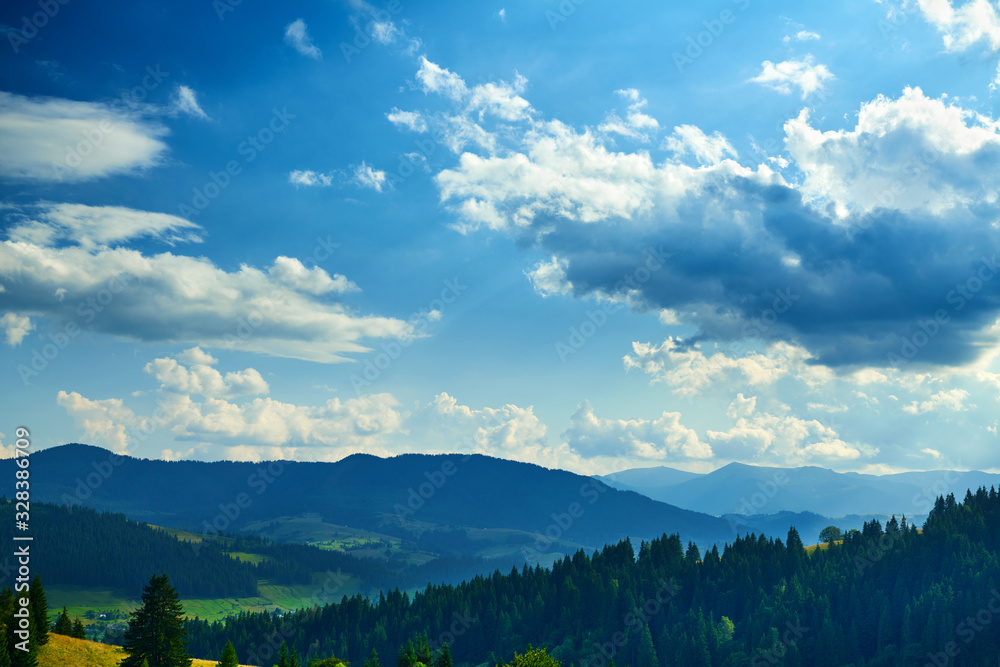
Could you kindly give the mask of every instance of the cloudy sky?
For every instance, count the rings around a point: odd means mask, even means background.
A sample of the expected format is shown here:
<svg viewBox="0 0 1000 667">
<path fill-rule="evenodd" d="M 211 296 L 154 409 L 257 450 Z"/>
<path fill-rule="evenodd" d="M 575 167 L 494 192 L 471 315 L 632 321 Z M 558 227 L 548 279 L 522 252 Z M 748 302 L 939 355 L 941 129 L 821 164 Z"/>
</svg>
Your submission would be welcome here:
<svg viewBox="0 0 1000 667">
<path fill-rule="evenodd" d="M 36 448 L 81 441 L 150 458 L 337 460 L 351 453 L 474 451 L 588 473 L 657 464 L 705 472 L 731 461 L 875 472 L 948 468 L 997 470 L 1000 358 L 1000 5 L 989 0 L 668 3 L 523 0 L 498 4 L 346 0 L 261 5 L 237 0 L 89 3 L 5 2 L 0 15 L 0 356 L 4 390 L 0 444 L 9 452 L 17 425 L 30 427 Z"/>
</svg>

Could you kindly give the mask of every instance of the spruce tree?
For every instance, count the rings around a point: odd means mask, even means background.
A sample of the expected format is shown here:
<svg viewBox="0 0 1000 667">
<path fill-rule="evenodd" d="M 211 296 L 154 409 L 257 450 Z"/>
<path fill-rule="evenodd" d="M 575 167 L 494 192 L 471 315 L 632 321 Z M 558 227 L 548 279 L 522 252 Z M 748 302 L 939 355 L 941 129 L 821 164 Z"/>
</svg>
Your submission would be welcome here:
<svg viewBox="0 0 1000 667">
<path fill-rule="evenodd" d="M 416 650 L 416 656 L 417 662 L 429 667 L 432 665 L 433 661 L 432 653 L 426 633 L 419 635 Z"/>
<path fill-rule="evenodd" d="M 446 642 L 438 655 L 435 662 L 435 667 L 453 667 L 453 664 L 449 646 Z"/>
<path fill-rule="evenodd" d="M 124 649 L 129 656 L 121 663 L 121 667 L 142 667 L 144 661 L 148 661 L 150 667 L 190 667 L 192 661 L 186 650 L 187 632 L 183 624 L 183 610 L 176 591 L 169 583 L 167 574 L 153 576 L 142 594 L 142 605 L 132 613 L 129 624 L 124 636 Z"/>
<path fill-rule="evenodd" d="M 283 641 L 280 647 L 278 658 L 275 667 L 290 667 L 290 663 L 288 653 L 287 644 Z"/>
<path fill-rule="evenodd" d="M 31 583 L 29 590 L 32 625 L 32 632 L 39 647 L 48 643 L 48 634 L 50 625 L 48 615 L 48 609 L 47 602 L 40 575 L 36 574 Z"/>
<path fill-rule="evenodd" d="M 86 632 L 84 626 L 78 617 L 73 621 L 72 632 L 72 637 L 79 639 L 86 640 Z"/>
<path fill-rule="evenodd" d="M 548 655 L 546 649 L 535 649 L 529 644 L 524 654 L 519 654 L 515 652 L 513 660 L 509 663 L 498 667 L 560 667 L 561 662 Z"/>
<path fill-rule="evenodd" d="M 643 629 L 639 641 L 637 667 L 658 667 L 659 663 L 658 657 L 652 639 L 651 633 L 648 624 Z"/>
<path fill-rule="evenodd" d="M 364 663 L 364 667 L 381 667 L 377 652 L 373 647 L 371 653 L 371 654 L 368 660 Z"/>
<path fill-rule="evenodd" d="M 236 651 L 231 641 L 228 641 L 221 655 L 218 667 L 239 667 Z"/>
<path fill-rule="evenodd" d="M 68 636 L 72 635 L 73 625 L 68 616 L 68 612 L 65 606 L 63 610 L 59 616 L 52 631 L 57 634 Z"/>
<path fill-rule="evenodd" d="M 415 667 L 417 661 L 415 648 L 411 640 L 408 639 L 406 647 L 400 647 L 397 658 L 397 667 Z"/>
<path fill-rule="evenodd" d="M 2 646 L 4 649 L 3 653 L 7 655 L 7 664 L 2 667 L 9 667 L 10 661 L 10 652 L 13 642 L 13 628 L 14 598 L 12 589 L 9 587 L 4 587 L 0 593 L 0 629 L 2 629 Z"/>
</svg>

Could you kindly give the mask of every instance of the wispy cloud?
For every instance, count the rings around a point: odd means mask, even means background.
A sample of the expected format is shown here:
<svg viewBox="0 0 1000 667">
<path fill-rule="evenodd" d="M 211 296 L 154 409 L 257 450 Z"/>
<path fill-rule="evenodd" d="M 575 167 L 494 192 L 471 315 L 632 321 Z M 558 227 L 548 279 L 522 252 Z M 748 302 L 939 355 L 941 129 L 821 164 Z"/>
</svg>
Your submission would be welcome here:
<svg viewBox="0 0 1000 667">
<path fill-rule="evenodd" d="M 291 46 L 302 55 L 308 57 L 318 60 L 322 58 L 322 52 L 313 42 L 308 33 L 307 26 L 303 19 L 298 19 L 287 25 L 285 31 L 285 42 Z"/>
<path fill-rule="evenodd" d="M 333 184 L 334 180 L 334 175 L 310 170 L 295 170 L 289 173 L 288 178 L 289 182 L 297 186 L 315 187 L 316 186 L 329 186 Z"/>
<path fill-rule="evenodd" d="M 387 177 L 385 172 L 381 170 L 376 170 L 366 163 L 364 162 L 354 168 L 353 182 L 360 187 L 373 189 L 381 193 L 387 185 Z"/>
<path fill-rule="evenodd" d="M 799 30 L 792 35 L 785 35 L 782 41 L 786 45 L 792 42 L 802 42 L 821 39 L 821 35 L 817 32 L 805 30 Z"/>
<path fill-rule="evenodd" d="M 615 93 L 630 103 L 624 118 L 613 112 L 608 114 L 598 128 L 601 132 L 620 135 L 644 143 L 648 142 L 658 129 L 659 125 L 656 119 L 646 114 L 642 110 L 648 103 L 646 99 L 641 96 L 637 89 L 619 89 Z"/>
<path fill-rule="evenodd" d="M 136 114 L 96 102 L 82 102 L 59 98 L 24 96 L 0 91 L 0 176 L 30 180 L 75 182 L 140 171 L 158 165 L 168 148 L 161 138 L 168 133 L 165 128 Z"/>
<path fill-rule="evenodd" d="M 189 256 L 174 252 L 144 254 L 130 244 L 143 237 L 176 243 L 199 241 L 201 228 L 175 216 L 114 207 L 48 204 L 36 210 L 15 210 L 17 217 L 6 241 L 0 244 L 0 276 L 5 287 L 3 303 L 9 312 L 24 312 L 59 324 L 82 321 L 78 306 L 115 284 L 114 306 L 90 317 L 93 332 L 140 342 L 168 341 L 212 349 L 223 348 L 328 363 L 348 361 L 348 354 L 366 352 L 365 340 L 412 335 L 413 327 L 402 320 L 355 313 L 337 300 L 338 295 L 359 291 L 356 285 L 345 277 L 291 257 L 277 256 L 269 267 L 259 268 L 243 263 L 235 271 L 220 267 L 204 256 Z M 329 257 L 329 243 L 316 251 Z M 16 331 L 25 329 L 21 321 L 12 321 Z"/>
<path fill-rule="evenodd" d="M 175 112 L 184 114 L 203 119 L 210 119 L 204 111 L 198 103 L 197 96 L 193 89 L 184 85 L 178 85 L 175 88 L 171 98 L 172 108 Z"/>
</svg>

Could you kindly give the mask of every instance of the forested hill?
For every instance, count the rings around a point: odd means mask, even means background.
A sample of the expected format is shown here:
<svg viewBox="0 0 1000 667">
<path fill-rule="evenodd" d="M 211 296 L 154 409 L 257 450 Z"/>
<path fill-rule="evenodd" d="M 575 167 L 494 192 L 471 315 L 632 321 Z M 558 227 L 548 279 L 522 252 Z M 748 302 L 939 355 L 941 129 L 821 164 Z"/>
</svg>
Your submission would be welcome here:
<svg viewBox="0 0 1000 667">
<path fill-rule="evenodd" d="M 329 523 L 348 525 L 406 537 L 413 535 L 403 524 L 409 522 L 428 524 L 541 532 L 554 523 L 553 515 L 565 518 L 551 529 L 580 545 L 602 546 L 628 536 L 651 537 L 673 530 L 704 545 L 732 539 L 735 530 L 725 520 L 661 503 L 635 493 L 612 489 L 597 480 L 559 470 L 479 455 L 403 455 L 385 459 L 358 453 L 335 463 L 295 462 L 249 463 L 145 460 L 119 456 L 98 447 L 70 444 L 32 453 L 33 499 L 56 503 L 77 503 L 161 525 L 202 531 L 218 520 L 233 532 L 250 522 L 316 513 Z M 13 495 L 13 460 L 0 461 L 0 491 Z M 230 507 L 241 494 L 249 501 L 232 512 L 233 517 L 219 516 L 222 507 Z M 566 517 L 574 503 L 583 510 L 572 517 Z"/>
<path fill-rule="evenodd" d="M 32 549 L 31 570 L 40 574 L 48 585 L 75 585 L 112 588 L 140 592 L 152 574 L 168 572 L 178 591 L 188 597 L 252 596 L 257 594 L 257 578 L 252 565 L 233 559 L 214 544 L 207 544 L 196 553 L 190 544 L 147 525 L 129 520 L 121 514 L 101 513 L 81 507 L 70 508 L 32 501 L 30 532 L 38 549 Z M 12 544 L 15 508 L 13 501 L 4 500 L 0 505 L 0 542 Z M 16 558 L 1 557 L 0 572 L 4 571 Z"/>
<path fill-rule="evenodd" d="M 221 624 L 188 623 L 195 655 L 217 656 L 228 638 L 236 645 L 241 662 L 263 665 L 259 651 L 266 643 L 285 638 L 302 657 L 335 656 L 360 666 L 374 648 L 388 665 L 406 643 L 426 633 L 432 648 L 446 641 L 457 664 L 497 664 L 530 645 L 546 648 L 565 665 L 604 667 L 612 655 L 618 667 L 757 665 L 995 665 L 1000 647 L 1000 591 L 1000 500 L 996 491 L 981 489 L 958 504 L 952 496 L 938 499 L 922 531 L 892 519 L 885 527 L 873 521 L 838 545 L 809 553 L 793 529 L 786 540 L 748 537 L 702 556 L 671 535 L 640 544 L 637 558 L 628 540 L 589 556 L 582 551 L 555 564 L 552 570 L 523 568 L 453 586 L 429 587 L 412 599 L 396 591 L 373 603 L 361 597 L 279 619 L 266 614 L 245 614 Z"/>
<path fill-rule="evenodd" d="M 142 523 L 127 519 L 124 515 L 36 502 L 31 502 L 31 532 L 38 550 L 32 549 L 31 567 L 49 585 L 75 585 L 128 591 L 137 596 L 153 574 L 169 572 L 172 583 L 183 598 L 251 597 L 258 594 L 258 579 L 266 579 L 286 585 L 311 583 L 313 571 L 342 571 L 358 576 L 366 588 L 385 586 L 392 575 L 376 562 L 302 545 L 278 545 L 256 538 L 219 538 L 194 544 Z M 13 501 L 0 501 L 0 543 L 13 544 L 15 506 Z M 12 551 L 0 557 L 0 584 L 11 585 L 18 565 Z M 232 556 L 232 552 L 249 552 L 260 556 L 255 563 L 243 562 Z"/>
</svg>

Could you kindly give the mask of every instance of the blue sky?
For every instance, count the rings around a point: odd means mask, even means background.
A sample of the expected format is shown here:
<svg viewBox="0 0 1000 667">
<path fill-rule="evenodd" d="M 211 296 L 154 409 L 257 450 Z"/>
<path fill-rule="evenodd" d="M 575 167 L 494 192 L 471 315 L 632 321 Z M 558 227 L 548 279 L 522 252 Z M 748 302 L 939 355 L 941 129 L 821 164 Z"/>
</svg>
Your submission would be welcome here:
<svg viewBox="0 0 1000 667">
<path fill-rule="evenodd" d="M 0 13 L 0 367 L 6 375 L 1 442 L 9 453 L 16 425 L 29 426 L 37 449 L 78 440 L 149 458 L 336 460 L 351 453 L 474 451 L 592 474 L 656 464 L 706 472 L 731 461 L 877 472 L 948 468 L 997 470 L 1000 327 L 1000 123 L 994 105 L 1000 84 L 1000 6 L 986 0 L 852 1 L 830 5 L 737 0 L 705 4 L 558 2 L 457 3 L 332 1 L 268 7 L 243 2 L 53 3 L 7 2 Z"/>
</svg>

